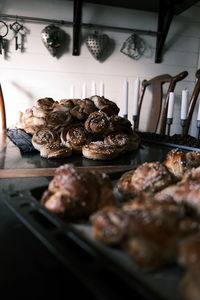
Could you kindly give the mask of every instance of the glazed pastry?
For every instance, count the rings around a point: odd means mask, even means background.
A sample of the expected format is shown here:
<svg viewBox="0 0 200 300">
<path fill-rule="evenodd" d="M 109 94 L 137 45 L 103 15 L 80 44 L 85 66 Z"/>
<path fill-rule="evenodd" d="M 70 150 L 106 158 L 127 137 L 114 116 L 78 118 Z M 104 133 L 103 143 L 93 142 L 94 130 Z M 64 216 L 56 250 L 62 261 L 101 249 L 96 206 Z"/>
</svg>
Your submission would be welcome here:
<svg viewBox="0 0 200 300">
<path fill-rule="evenodd" d="M 48 189 L 43 195 L 41 201 L 45 208 L 50 211 L 61 217 L 67 221 L 76 220 L 84 218 L 88 218 L 91 213 L 100 208 L 104 205 L 111 205 L 115 203 L 115 198 L 112 189 L 112 183 L 109 178 L 105 174 L 96 176 L 97 172 L 89 172 L 87 171 L 81 172 L 76 168 L 72 165 L 64 165 L 56 169 L 55 175 L 48 187 Z"/>
<path fill-rule="evenodd" d="M 40 129 L 33 135 L 32 139 L 32 143 L 35 149 L 37 149 L 39 152 L 43 146 L 49 144 L 58 143 L 60 142 L 60 138 L 57 132 L 50 129 L 51 128 L 44 127 Z"/>
<path fill-rule="evenodd" d="M 91 100 L 94 101 L 95 106 L 101 111 L 105 113 L 109 116 L 113 115 L 117 115 L 119 112 L 119 108 L 116 104 L 116 103 L 105 98 L 96 95 L 91 97 Z"/>
<path fill-rule="evenodd" d="M 101 141 L 97 141 L 95 142 L 91 142 L 88 144 L 87 144 L 82 147 L 82 153 L 84 157 L 95 160 L 108 160 L 113 159 L 117 157 L 122 153 L 122 149 L 118 147 L 111 145 L 105 144 L 105 143 Z"/>
<path fill-rule="evenodd" d="M 69 112 L 74 106 L 74 104 L 72 100 L 67 99 L 63 99 L 58 102 L 55 102 L 53 106 L 53 111 L 58 111 Z"/>
<path fill-rule="evenodd" d="M 90 219 L 92 226 L 92 233 L 95 238 L 103 243 L 111 246 L 118 245 L 120 244 L 125 237 L 127 232 L 127 228 L 129 223 L 129 218 L 121 209 L 116 207 L 117 206 L 105 206 L 105 207 L 95 213 L 91 215 Z"/>
<path fill-rule="evenodd" d="M 99 134 L 104 134 L 108 132 L 109 123 L 109 119 L 107 115 L 105 113 L 101 112 L 94 112 L 90 114 L 85 122 L 85 127 L 88 132 Z"/>
<path fill-rule="evenodd" d="M 54 130 L 60 130 L 62 127 L 70 125 L 72 122 L 72 118 L 70 114 L 70 113 L 62 111 L 53 111 L 47 116 L 46 121 L 46 126 L 53 129 Z"/>
<path fill-rule="evenodd" d="M 84 99 L 80 101 L 79 100 L 78 105 L 76 105 L 70 110 L 70 114 L 72 115 L 74 119 L 81 120 L 86 120 L 89 115 L 93 112 L 97 110 L 96 109 L 93 102 L 91 100 L 87 99 Z"/>
<path fill-rule="evenodd" d="M 143 268 L 150 270 L 156 269 L 167 264 L 175 261 L 176 257 L 176 252 L 179 235 L 179 231 L 174 229 L 178 222 L 184 215 L 184 211 L 180 210 L 176 204 L 170 204 L 162 207 L 156 202 L 152 204 L 150 200 L 139 199 L 137 205 L 134 204 L 134 200 L 125 207 L 125 205 L 121 208 L 113 206 L 107 206 L 93 214 L 90 218 L 93 236 L 98 240 L 107 245 L 120 247 L 133 259 L 136 264 Z"/>
<path fill-rule="evenodd" d="M 128 134 L 121 132 L 117 132 L 115 133 L 111 133 L 107 136 L 104 139 L 104 143 L 115 146 L 124 148 L 124 151 L 130 151 L 138 149 L 140 143 L 140 139 L 136 133 Z"/>
<path fill-rule="evenodd" d="M 176 253 L 178 237 L 178 232 L 171 226 L 152 216 L 147 212 L 142 214 L 131 216 L 131 222 L 129 225 L 129 237 L 123 242 L 121 246 L 124 251 L 132 258 L 135 263 L 146 270 L 154 270 L 173 262 L 175 262 L 176 258 Z"/>
<path fill-rule="evenodd" d="M 181 180 L 185 172 L 189 169 L 200 166 L 200 153 L 198 152 L 193 151 L 185 153 L 180 149 L 174 149 L 169 152 L 168 153 L 166 159 L 163 163 L 169 170 L 174 176 L 176 179 L 177 180 Z"/>
<path fill-rule="evenodd" d="M 181 295 L 182 296 L 184 300 L 199 300 L 200 298 L 200 265 L 198 264 L 187 270 L 186 271 L 182 279 L 179 287 Z"/>
<path fill-rule="evenodd" d="M 178 262 L 185 268 L 185 272 L 184 276 L 181 281 L 180 288 L 181 293 L 183 297 L 183 299 L 190 300 L 196 300 L 200 299 L 200 235 L 199 233 L 195 235 L 193 235 L 181 241 L 179 249 L 179 253 Z"/>
<path fill-rule="evenodd" d="M 195 151 L 190 151 L 192 152 L 187 152 L 186 155 L 186 165 L 187 169 L 192 168 L 196 168 L 200 166 L 200 153 Z"/>
<path fill-rule="evenodd" d="M 167 187 L 155 195 L 155 199 L 159 201 L 174 201 L 178 203 L 182 203 L 191 207 L 199 212 L 200 212 L 200 200 L 199 202 L 200 196 L 200 167 L 196 168 L 194 168 L 188 171 L 183 177 L 183 179 L 174 185 Z"/>
<path fill-rule="evenodd" d="M 179 149 L 174 149 L 169 152 L 168 153 L 166 159 L 163 163 L 173 175 L 174 176 L 176 180 L 180 180 L 186 170 L 186 162 L 185 155 L 183 151 Z"/>
<path fill-rule="evenodd" d="M 84 145 L 92 140 L 92 136 L 87 132 L 83 124 L 74 124 L 68 127 L 63 127 L 61 131 L 61 136 L 60 134 L 62 144 L 68 147 L 77 152 L 81 152 L 82 150 L 83 145 Z"/>
<path fill-rule="evenodd" d="M 124 173 L 118 181 L 117 186 L 120 191 L 126 195 L 130 195 L 134 196 L 143 192 L 150 193 L 154 193 L 162 189 L 171 184 L 172 184 L 172 176 L 169 172 L 167 168 L 165 166 L 158 162 L 150 162 L 148 163 L 144 163 L 135 169 Z"/>
</svg>

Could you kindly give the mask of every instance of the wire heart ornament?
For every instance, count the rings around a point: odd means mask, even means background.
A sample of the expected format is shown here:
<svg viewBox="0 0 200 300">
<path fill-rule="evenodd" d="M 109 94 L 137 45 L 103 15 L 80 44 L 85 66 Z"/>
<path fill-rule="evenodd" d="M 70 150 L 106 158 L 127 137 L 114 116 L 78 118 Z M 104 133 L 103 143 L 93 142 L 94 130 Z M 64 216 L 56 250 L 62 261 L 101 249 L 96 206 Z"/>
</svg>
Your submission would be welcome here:
<svg viewBox="0 0 200 300">
<path fill-rule="evenodd" d="M 133 59 L 137 60 L 142 56 L 145 51 L 146 47 L 145 41 L 141 38 L 135 33 L 133 33 L 130 37 L 126 39 L 126 40 L 123 44 L 120 50 L 120 52 L 128 56 Z"/>
<path fill-rule="evenodd" d="M 103 56 L 107 48 L 109 43 L 109 39 L 108 35 L 104 34 L 100 34 L 97 32 L 92 33 L 94 34 L 89 34 L 86 39 L 85 42 L 87 47 L 89 51 L 93 56 L 95 59 L 100 60 Z"/>
<path fill-rule="evenodd" d="M 43 29 L 41 33 L 42 39 L 44 45 L 48 50 L 53 57 L 55 57 L 57 54 L 60 47 L 62 46 L 64 37 L 64 32 L 58 27 L 53 24 L 50 24 Z"/>
</svg>

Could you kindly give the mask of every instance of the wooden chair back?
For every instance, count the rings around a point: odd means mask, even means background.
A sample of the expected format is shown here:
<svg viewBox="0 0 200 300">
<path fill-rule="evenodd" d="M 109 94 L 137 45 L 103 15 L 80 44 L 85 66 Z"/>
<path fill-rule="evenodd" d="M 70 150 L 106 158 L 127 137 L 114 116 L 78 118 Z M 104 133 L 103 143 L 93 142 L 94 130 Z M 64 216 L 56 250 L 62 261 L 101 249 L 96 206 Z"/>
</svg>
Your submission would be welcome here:
<svg viewBox="0 0 200 300">
<path fill-rule="evenodd" d="M 188 116 L 186 122 L 186 124 L 184 130 L 184 134 L 187 135 L 189 130 L 192 118 L 192 117 L 197 100 L 199 95 L 200 89 L 200 69 L 198 70 L 197 70 L 195 75 L 197 79 L 194 87 L 193 92 L 190 99 L 188 111 Z"/>
<path fill-rule="evenodd" d="M 138 119 L 135 125 L 135 130 L 139 130 L 139 124 L 141 112 L 142 105 L 146 89 L 148 86 L 152 86 L 152 102 L 151 106 L 150 117 L 147 126 L 147 131 L 156 133 L 157 132 L 163 135 L 165 134 L 167 113 L 168 105 L 169 93 L 174 91 L 176 86 L 177 82 L 184 79 L 188 74 L 187 70 L 180 73 L 174 76 L 167 74 L 163 74 L 155 77 L 149 80 L 143 80 L 141 87 L 139 100 L 138 107 Z M 168 83 L 168 88 L 165 99 L 163 93 L 163 85 Z M 160 122 L 160 127 L 158 130 L 159 124 Z"/>
</svg>

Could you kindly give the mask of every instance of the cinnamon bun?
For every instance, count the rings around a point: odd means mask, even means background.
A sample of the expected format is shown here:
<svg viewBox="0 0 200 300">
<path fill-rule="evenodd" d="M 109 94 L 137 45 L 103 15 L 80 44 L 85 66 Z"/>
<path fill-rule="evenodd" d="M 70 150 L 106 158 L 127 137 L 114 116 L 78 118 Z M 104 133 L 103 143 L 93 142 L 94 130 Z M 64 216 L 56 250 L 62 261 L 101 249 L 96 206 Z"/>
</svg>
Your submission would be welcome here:
<svg viewBox="0 0 200 300">
<path fill-rule="evenodd" d="M 60 130 L 62 127 L 70 125 L 72 122 L 72 118 L 70 114 L 70 113 L 62 111 L 53 111 L 47 116 L 46 121 L 46 126 L 53 129 L 54 130 Z"/>
<path fill-rule="evenodd" d="M 111 132 L 121 131 L 128 134 L 131 134 L 133 131 L 131 122 L 126 118 L 116 115 L 111 115 L 109 119 L 109 128 Z"/>
<path fill-rule="evenodd" d="M 89 172 L 87 171 L 81 172 L 72 165 L 64 165 L 56 169 L 55 175 L 48 187 L 48 189 L 43 195 L 41 201 L 45 208 L 55 214 L 68 221 L 73 220 L 84 218 L 88 218 L 91 213 L 92 213 L 104 205 L 111 205 L 114 203 L 115 199 L 112 189 L 112 184 L 109 178 L 105 175 L 100 177 L 107 177 L 107 179 L 103 181 L 103 185 L 99 185 L 99 175 L 95 175 L 99 172 Z M 105 203 L 103 198 L 107 193 L 106 202 Z M 105 193 L 104 188 L 106 191 Z"/>
<path fill-rule="evenodd" d="M 108 132 L 109 123 L 109 119 L 107 115 L 105 113 L 101 112 L 94 112 L 90 114 L 85 122 L 85 127 L 88 132 L 99 134 L 104 134 Z"/>
<path fill-rule="evenodd" d="M 118 147 L 111 145 L 106 144 L 102 141 L 98 141 L 94 142 L 90 142 L 89 144 L 85 144 L 82 148 L 82 152 L 83 156 L 89 159 L 98 160 L 108 160 L 113 159 L 117 157 L 122 153 L 122 149 Z"/>
<path fill-rule="evenodd" d="M 24 113 L 20 112 L 19 113 L 18 117 L 18 121 L 16 125 L 17 128 L 22 129 L 26 132 L 32 135 L 39 129 L 46 124 L 45 119 L 40 117 L 35 117 L 33 114 L 33 110 L 31 109 L 26 109 Z"/>
<path fill-rule="evenodd" d="M 55 103 L 55 101 L 51 98 L 45 97 L 47 98 L 44 98 L 37 100 L 36 104 L 32 107 L 33 113 L 33 114 L 35 117 L 44 118 L 51 112 Z"/>
<path fill-rule="evenodd" d="M 130 151 L 138 149 L 140 142 L 140 140 L 137 134 L 136 133 L 128 134 L 127 134 L 123 132 L 117 132 L 115 133 L 111 133 L 107 136 L 104 139 L 104 143 L 111 145 L 112 145 L 123 148 L 125 152 L 126 151 Z"/>
<path fill-rule="evenodd" d="M 53 111 L 58 111 L 69 112 L 74 106 L 74 104 L 72 100 L 67 99 L 63 99 L 58 102 L 55 102 L 53 106 Z"/>
<path fill-rule="evenodd" d="M 35 149 L 37 149 L 39 152 L 43 146 L 49 144 L 60 142 L 60 138 L 58 133 L 55 131 L 51 129 L 46 127 L 43 127 L 37 131 L 33 136 L 32 139 L 32 143 Z"/>
<path fill-rule="evenodd" d="M 58 142 L 54 142 L 46 144 L 41 147 L 40 148 L 40 156 L 44 158 L 63 158 L 68 157 L 72 155 L 72 150 L 69 148 L 60 144 L 60 142 L 56 141 Z"/>
<path fill-rule="evenodd" d="M 68 127 L 63 127 L 60 135 L 62 144 L 68 147 L 77 152 L 81 152 L 82 148 L 84 145 L 92 140 L 92 136 L 87 132 L 83 124 L 74 124 Z"/>
<path fill-rule="evenodd" d="M 91 100 L 94 101 L 95 106 L 101 111 L 105 113 L 109 116 L 113 115 L 117 115 L 118 114 L 120 109 L 119 108 L 116 103 L 105 98 L 96 95 L 91 97 Z"/>
</svg>

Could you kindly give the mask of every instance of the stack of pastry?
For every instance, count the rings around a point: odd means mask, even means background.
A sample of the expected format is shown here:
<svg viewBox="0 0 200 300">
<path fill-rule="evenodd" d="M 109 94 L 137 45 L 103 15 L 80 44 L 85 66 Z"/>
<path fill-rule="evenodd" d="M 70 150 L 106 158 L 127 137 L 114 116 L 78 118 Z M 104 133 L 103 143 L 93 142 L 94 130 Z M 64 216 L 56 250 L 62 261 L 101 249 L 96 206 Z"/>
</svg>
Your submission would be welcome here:
<svg viewBox="0 0 200 300">
<path fill-rule="evenodd" d="M 130 121 L 122 117 L 118 116 L 119 110 L 118 106 L 113 102 L 103 97 L 93 96 L 89 99 L 63 99 L 59 101 L 55 101 L 51 98 L 47 98 L 39 99 L 31 109 L 27 109 L 24 113 L 20 112 L 17 127 L 33 135 L 32 140 L 33 146 L 40 151 L 41 156 L 47 158 L 69 156 L 76 152 L 80 153 L 87 158 L 97 160 L 102 160 L 113 159 L 128 151 L 136 150 L 139 146 L 140 140 L 137 134 L 133 132 Z"/>
<path fill-rule="evenodd" d="M 156 270 L 161 267 L 174 263 L 179 264 L 185 268 L 185 274 L 181 281 L 180 290 L 184 299 L 191 300 L 200 299 L 200 290 L 199 286 L 200 282 L 200 225 L 200 153 L 191 151 L 186 153 L 179 149 L 174 149 L 168 153 L 166 158 L 162 163 L 158 162 L 153 162 L 145 163 L 130 171 L 124 173 L 118 181 L 117 184 L 118 189 L 123 196 L 123 201 L 118 206 L 114 205 L 109 205 L 94 213 L 90 217 L 94 237 L 106 245 L 116 246 L 126 252 L 138 266 L 146 270 Z"/>
</svg>

